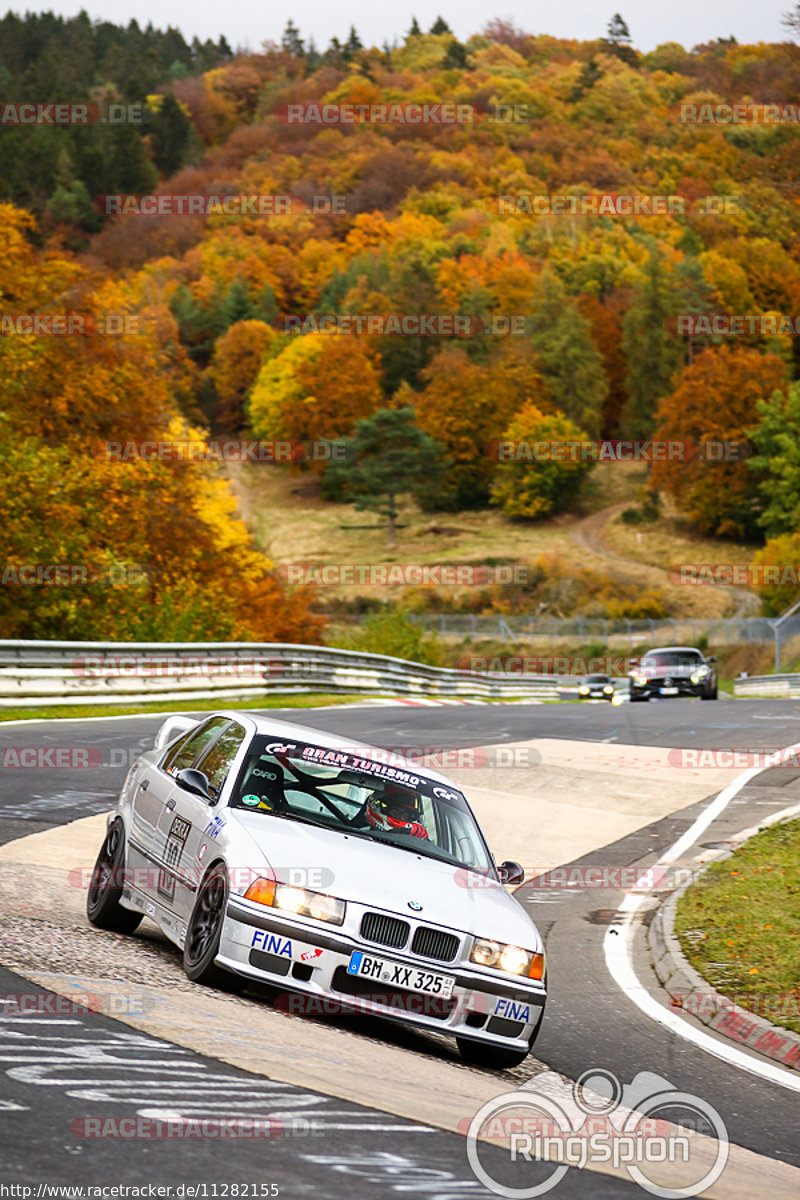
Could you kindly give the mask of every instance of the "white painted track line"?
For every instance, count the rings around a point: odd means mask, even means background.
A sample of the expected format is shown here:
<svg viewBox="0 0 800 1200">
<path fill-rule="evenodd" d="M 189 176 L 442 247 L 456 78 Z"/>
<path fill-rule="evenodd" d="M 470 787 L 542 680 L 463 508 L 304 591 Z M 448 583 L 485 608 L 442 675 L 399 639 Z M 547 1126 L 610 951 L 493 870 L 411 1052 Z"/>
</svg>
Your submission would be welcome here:
<svg viewBox="0 0 800 1200">
<path fill-rule="evenodd" d="M 633 967 L 632 950 L 636 914 L 648 898 L 646 894 L 628 893 L 618 909 L 625 916 L 622 923 L 607 930 L 603 945 L 606 966 L 612 978 L 626 995 L 645 1015 L 706 1052 L 737 1067 L 795 1092 L 800 1092 L 800 1076 L 774 1064 L 754 1057 L 692 1025 L 659 1003 L 641 984 Z M 762 772 L 763 768 L 749 768 L 733 780 L 697 818 L 681 837 L 660 858 L 654 869 L 674 862 L 691 847 L 710 824 L 751 779 Z M 776 752 L 777 755 L 800 750 L 800 742 Z"/>
</svg>

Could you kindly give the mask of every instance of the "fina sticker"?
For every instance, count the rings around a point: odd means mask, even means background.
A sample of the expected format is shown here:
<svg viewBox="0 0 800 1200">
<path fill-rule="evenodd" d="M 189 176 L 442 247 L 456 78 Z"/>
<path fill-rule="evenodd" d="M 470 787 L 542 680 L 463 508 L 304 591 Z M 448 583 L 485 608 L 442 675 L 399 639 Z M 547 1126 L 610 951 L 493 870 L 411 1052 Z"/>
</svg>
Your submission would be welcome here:
<svg viewBox="0 0 800 1200">
<path fill-rule="evenodd" d="M 203 831 L 203 835 L 212 840 L 216 841 L 219 835 L 225 827 L 226 823 L 224 816 L 218 815 L 211 819 Z"/>
<path fill-rule="evenodd" d="M 260 802 L 260 797 L 252 794 L 248 794 L 243 797 L 241 803 L 247 806 L 257 806 Z"/>
</svg>

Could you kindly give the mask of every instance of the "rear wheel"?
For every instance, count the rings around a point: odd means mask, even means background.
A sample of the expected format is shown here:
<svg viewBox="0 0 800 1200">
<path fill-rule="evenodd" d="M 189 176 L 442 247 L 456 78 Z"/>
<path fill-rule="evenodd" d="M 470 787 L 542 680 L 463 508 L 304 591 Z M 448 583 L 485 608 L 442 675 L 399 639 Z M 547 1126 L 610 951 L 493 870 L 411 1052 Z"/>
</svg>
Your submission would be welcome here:
<svg viewBox="0 0 800 1200">
<path fill-rule="evenodd" d="M 188 925 L 184 943 L 183 966 L 188 978 L 203 985 L 230 991 L 241 991 L 247 983 L 246 979 L 224 970 L 216 965 L 215 960 L 218 953 L 228 898 L 227 871 L 222 863 L 217 863 L 210 870 L 201 883 Z"/>
<path fill-rule="evenodd" d="M 512 1068 L 521 1065 L 530 1054 L 530 1046 L 524 1050 L 512 1050 L 457 1037 L 456 1042 L 462 1060 L 469 1065 L 479 1066 L 497 1070 Z"/>
<path fill-rule="evenodd" d="M 120 902 L 122 894 L 122 875 L 125 863 L 125 836 L 122 821 L 117 818 L 109 828 L 94 867 L 87 895 L 87 917 L 94 926 L 107 931 L 121 933 L 132 933 L 142 921 L 143 914 L 124 908 Z"/>
</svg>

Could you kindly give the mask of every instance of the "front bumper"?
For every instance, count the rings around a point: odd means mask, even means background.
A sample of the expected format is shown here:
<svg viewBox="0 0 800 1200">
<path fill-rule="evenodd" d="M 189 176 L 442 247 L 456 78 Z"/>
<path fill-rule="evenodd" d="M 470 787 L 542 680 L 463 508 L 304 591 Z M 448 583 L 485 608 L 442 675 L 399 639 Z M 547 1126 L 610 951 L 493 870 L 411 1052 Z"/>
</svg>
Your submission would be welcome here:
<svg viewBox="0 0 800 1200">
<path fill-rule="evenodd" d="M 630 681 L 630 697 L 645 698 L 657 697 L 672 698 L 684 696 L 701 697 L 709 691 L 709 682 L 692 683 L 689 679 L 683 680 L 673 680 L 669 686 L 658 680 L 649 681 L 643 685 L 637 685 Z"/>
<path fill-rule="evenodd" d="M 344 929 L 279 913 L 233 895 L 228 904 L 217 963 L 226 969 L 285 990 L 277 1006 L 298 1014 L 322 1015 L 355 1010 L 509 1049 L 528 1049 L 541 1022 L 546 999 L 545 983 L 516 977 L 485 974 L 460 959 L 447 964 L 365 940 Z M 456 977 L 450 1000 L 388 986 L 349 975 L 346 969 L 355 950 L 423 971 Z"/>
</svg>

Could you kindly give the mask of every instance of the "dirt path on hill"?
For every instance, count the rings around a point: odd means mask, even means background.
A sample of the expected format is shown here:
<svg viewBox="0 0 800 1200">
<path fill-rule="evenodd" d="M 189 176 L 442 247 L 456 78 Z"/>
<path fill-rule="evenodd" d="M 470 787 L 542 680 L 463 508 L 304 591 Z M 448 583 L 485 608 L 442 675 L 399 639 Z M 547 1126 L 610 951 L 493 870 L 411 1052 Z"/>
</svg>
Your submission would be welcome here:
<svg viewBox="0 0 800 1200">
<path fill-rule="evenodd" d="M 633 582 L 662 587 L 669 583 L 667 570 L 629 558 L 609 548 L 605 543 L 605 531 L 607 526 L 630 502 L 624 501 L 592 514 L 581 520 L 569 530 L 570 536 L 584 552 L 619 568 L 624 568 L 626 576 Z M 721 585 L 705 585 L 716 587 L 731 595 L 736 605 L 735 611 L 729 615 L 733 618 L 759 615 L 760 603 L 758 597 L 747 589 Z"/>
</svg>

